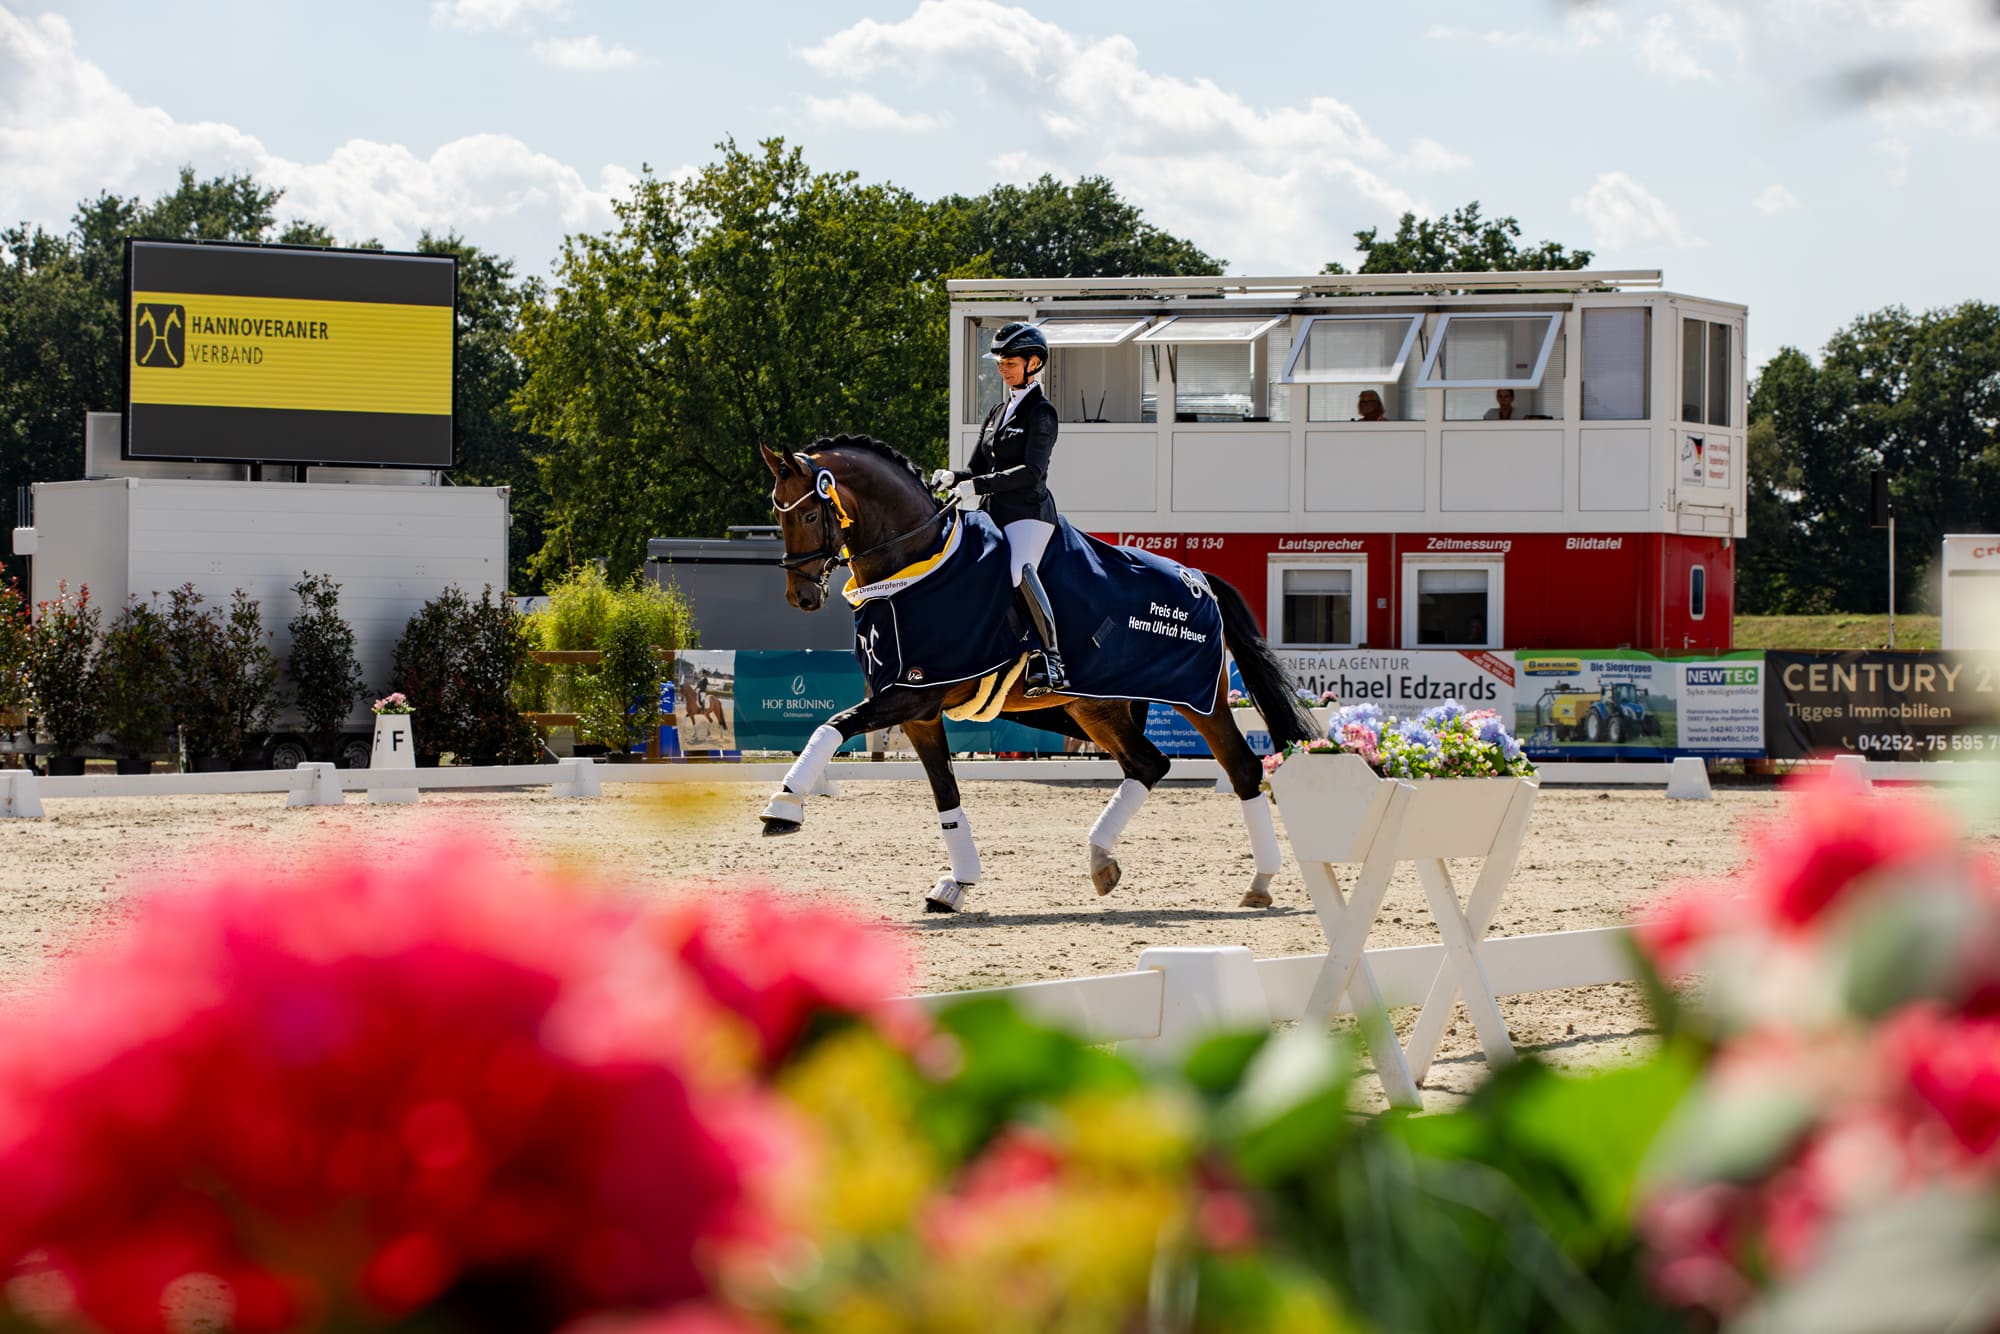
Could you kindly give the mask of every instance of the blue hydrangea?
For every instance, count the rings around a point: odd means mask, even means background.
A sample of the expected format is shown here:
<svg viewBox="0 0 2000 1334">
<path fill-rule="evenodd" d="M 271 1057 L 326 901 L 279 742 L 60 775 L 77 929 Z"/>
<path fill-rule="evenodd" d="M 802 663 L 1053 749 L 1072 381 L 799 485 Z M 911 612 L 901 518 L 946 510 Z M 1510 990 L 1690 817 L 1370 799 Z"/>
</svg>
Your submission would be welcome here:
<svg viewBox="0 0 2000 1334">
<path fill-rule="evenodd" d="M 1456 719 L 1467 711 L 1455 698 L 1447 700 L 1422 712 L 1419 719 L 1426 725 L 1436 727 Z"/>
<path fill-rule="evenodd" d="M 1345 726 L 1357 723 L 1380 734 L 1383 729 L 1384 715 L 1380 706 L 1371 702 L 1363 702 L 1340 707 L 1331 717 L 1328 735 L 1335 735 Z"/>
</svg>

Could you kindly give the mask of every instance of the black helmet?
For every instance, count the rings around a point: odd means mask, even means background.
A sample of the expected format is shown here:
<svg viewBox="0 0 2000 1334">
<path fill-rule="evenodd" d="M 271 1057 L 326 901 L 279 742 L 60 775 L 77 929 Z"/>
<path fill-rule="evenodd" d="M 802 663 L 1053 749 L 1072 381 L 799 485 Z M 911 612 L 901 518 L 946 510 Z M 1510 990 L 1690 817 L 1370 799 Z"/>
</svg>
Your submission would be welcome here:
<svg viewBox="0 0 2000 1334">
<path fill-rule="evenodd" d="M 1049 358 L 1049 344 L 1045 335 L 1035 326 L 1022 322 L 1009 322 L 997 331 L 988 356 L 995 359 L 1005 356 L 1037 356 L 1045 366 Z"/>
</svg>

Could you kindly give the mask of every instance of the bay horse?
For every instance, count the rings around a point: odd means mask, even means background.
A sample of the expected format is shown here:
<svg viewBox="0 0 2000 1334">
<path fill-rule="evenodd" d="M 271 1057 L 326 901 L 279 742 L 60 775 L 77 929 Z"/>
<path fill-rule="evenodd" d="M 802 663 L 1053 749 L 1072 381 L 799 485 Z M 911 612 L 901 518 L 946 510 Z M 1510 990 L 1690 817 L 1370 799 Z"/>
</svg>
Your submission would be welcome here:
<svg viewBox="0 0 2000 1334">
<path fill-rule="evenodd" d="M 727 720 L 720 698 L 711 692 L 700 690 L 692 678 L 683 683 L 682 692 L 683 711 L 691 738 L 695 719 L 700 718 L 710 722 L 709 733 L 711 739 L 722 737 Z"/>
<path fill-rule="evenodd" d="M 842 434 L 787 455 L 760 445 L 761 455 L 774 480 L 770 501 L 784 538 L 788 604 L 815 613 L 828 601 L 828 585 L 837 567 L 847 564 L 857 586 L 879 582 L 936 551 L 955 506 L 939 502 L 914 464 L 894 448 L 866 436 Z M 804 825 L 804 795 L 818 787 L 829 759 L 844 741 L 868 731 L 901 725 L 930 781 L 951 866 L 926 897 L 926 911 L 957 912 L 981 868 L 962 805 L 941 714 L 971 701 L 982 685 L 977 680 L 935 686 L 901 685 L 877 692 L 819 726 L 762 814 L 765 835 L 793 834 Z M 1098 895 L 1108 894 L 1122 879 L 1115 843 L 1152 788 L 1167 774 L 1171 761 L 1143 734 L 1144 703 L 1054 694 L 1025 698 L 1017 681 L 1003 703 L 1009 714 L 1061 709 L 1067 719 L 1049 719 L 1050 729 L 1088 738 L 1115 758 L 1126 777 L 1091 829 L 1088 842 L 1089 876 Z M 1282 864 L 1268 798 L 1261 794 L 1262 766 L 1231 716 L 1225 661 L 1207 713 L 1174 706 L 1207 742 L 1238 796 L 1254 857 L 1255 875 L 1239 906 L 1270 907 L 1269 885 Z M 1224 643 L 1277 746 L 1317 736 L 1285 672 L 1264 642 L 1252 612 L 1239 591 L 1214 574 L 1205 579 L 1222 615 Z M 1004 600 L 984 614 L 1007 616 Z"/>
</svg>

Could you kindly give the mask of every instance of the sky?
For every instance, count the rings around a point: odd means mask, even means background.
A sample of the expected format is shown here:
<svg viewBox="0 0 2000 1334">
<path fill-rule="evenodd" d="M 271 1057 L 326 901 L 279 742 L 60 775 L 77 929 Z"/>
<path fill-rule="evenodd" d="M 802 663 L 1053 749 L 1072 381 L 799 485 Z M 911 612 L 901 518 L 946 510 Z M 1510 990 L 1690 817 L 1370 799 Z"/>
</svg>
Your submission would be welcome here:
<svg viewBox="0 0 2000 1334">
<path fill-rule="evenodd" d="M 1016 6 L 997 0 L 763 0 L 759 4 L 615 3 L 611 0 L 351 0 L 337 7 L 271 0 L 136 4 L 128 0 L 0 0 L 0 221 L 65 229 L 79 202 L 105 191 L 149 199 L 171 188 L 183 163 L 205 176 L 242 171 L 285 191 L 278 214 L 321 222 L 341 238 L 407 246 L 424 230 L 456 232 L 533 274 L 551 274 L 566 236 L 612 228 L 612 206 L 643 169 L 682 174 L 714 160 L 716 143 L 784 137 L 818 170 L 849 170 L 930 197 L 1055 176 L 1107 175 L 1152 223 L 1195 242 L 1240 276 L 1294 275 L 1353 260 L 1353 232 L 1479 201 L 1487 214 L 1518 217 L 1524 237 L 1594 250 L 1593 267 L 1661 269 L 1668 289 L 1747 304 L 1753 367 L 1787 344 L 1815 354 L 1837 329 L 1870 310 L 2000 300 L 1992 226 L 2000 200 L 2000 2 L 1974 0 L 1438 0 L 1426 5 L 1192 0 Z"/>
</svg>

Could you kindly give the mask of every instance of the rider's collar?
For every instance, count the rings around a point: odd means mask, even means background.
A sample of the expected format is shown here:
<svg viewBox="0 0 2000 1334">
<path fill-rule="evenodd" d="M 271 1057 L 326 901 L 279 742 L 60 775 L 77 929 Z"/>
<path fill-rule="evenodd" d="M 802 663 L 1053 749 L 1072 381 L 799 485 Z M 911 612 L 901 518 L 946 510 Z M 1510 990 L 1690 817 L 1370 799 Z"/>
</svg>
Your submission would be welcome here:
<svg viewBox="0 0 2000 1334">
<path fill-rule="evenodd" d="M 841 594 L 856 607 L 869 600 L 890 596 L 913 585 L 943 566 L 958 549 L 964 526 L 961 514 L 954 514 L 942 548 L 932 555 L 905 567 L 889 577 L 864 586 L 857 586 L 852 572 Z"/>
</svg>

